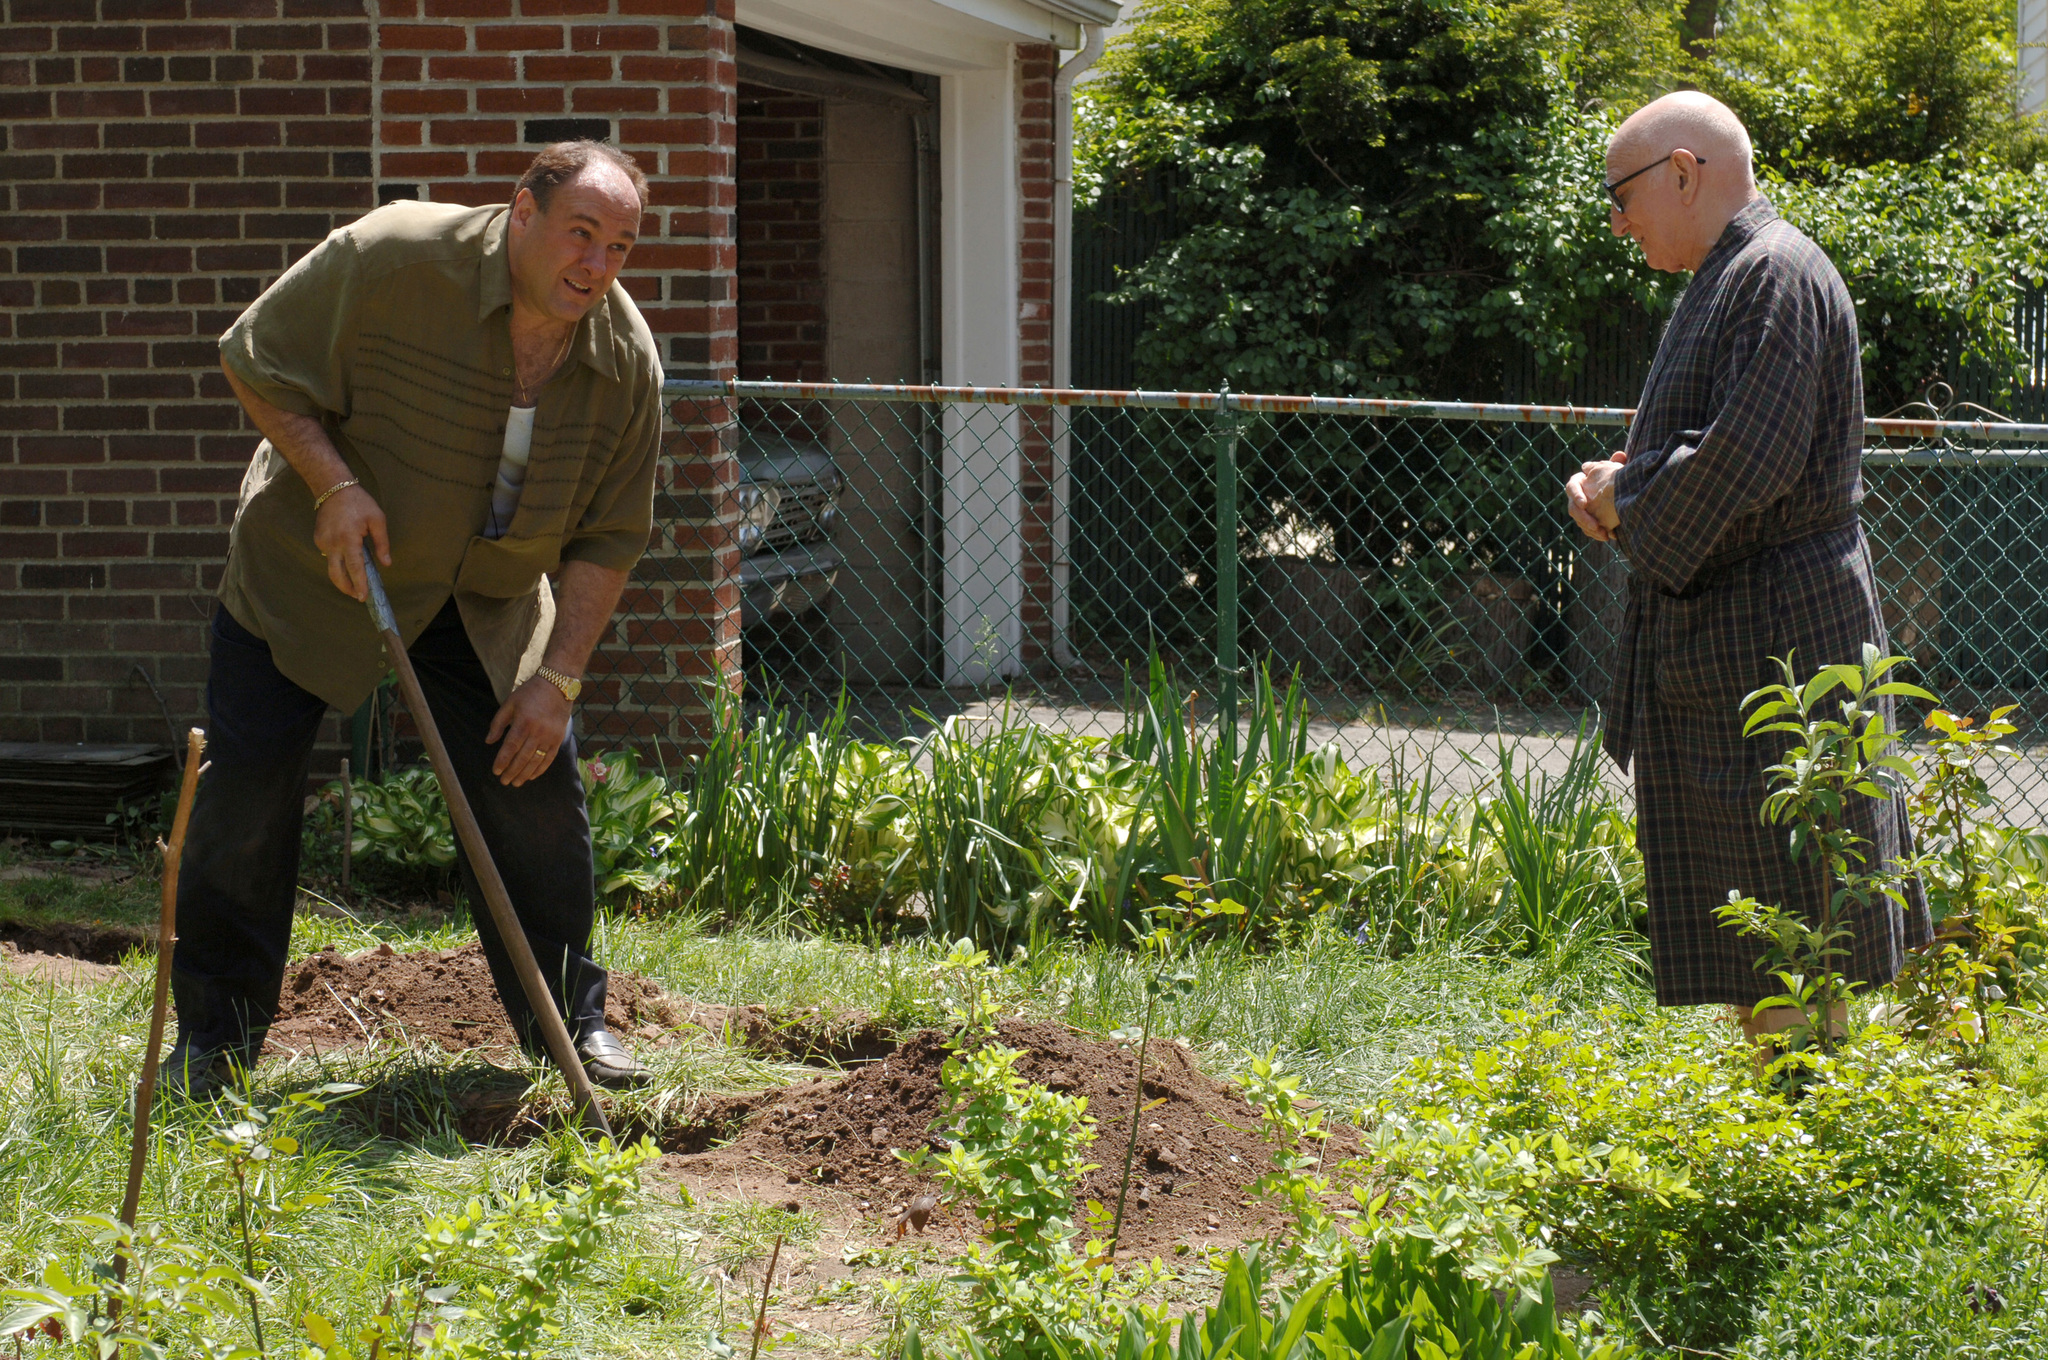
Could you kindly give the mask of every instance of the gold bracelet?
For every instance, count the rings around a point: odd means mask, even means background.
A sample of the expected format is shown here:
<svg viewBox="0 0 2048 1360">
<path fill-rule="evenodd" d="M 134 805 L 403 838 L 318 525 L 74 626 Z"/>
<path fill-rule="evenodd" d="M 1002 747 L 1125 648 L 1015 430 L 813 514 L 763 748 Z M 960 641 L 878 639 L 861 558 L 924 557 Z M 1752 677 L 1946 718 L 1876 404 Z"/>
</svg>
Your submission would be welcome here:
<svg viewBox="0 0 2048 1360">
<path fill-rule="evenodd" d="M 360 485 L 358 479 L 349 478 L 335 484 L 319 495 L 313 502 L 313 508 L 316 515 L 325 502 L 342 490 Z"/>
</svg>

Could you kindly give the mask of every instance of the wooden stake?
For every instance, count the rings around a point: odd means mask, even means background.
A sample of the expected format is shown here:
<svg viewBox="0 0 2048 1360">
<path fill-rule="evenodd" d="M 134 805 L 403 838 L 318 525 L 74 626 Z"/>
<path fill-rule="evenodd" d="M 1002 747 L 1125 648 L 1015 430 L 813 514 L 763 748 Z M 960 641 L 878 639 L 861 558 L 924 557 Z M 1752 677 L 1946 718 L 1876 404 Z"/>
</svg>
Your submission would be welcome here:
<svg viewBox="0 0 2048 1360">
<path fill-rule="evenodd" d="M 364 558 L 372 617 L 383 638 L 404 701 L 416 724 L 450 811 L 451 821 L 485 897 L 486 905 L 522 985 L 551 1054 L 565 1078 L 581 1117 L 608 1139 L 613 1134 L 539 967 L 455 770 L 408 655 L 377 568 L 367 549 Z"/>
<path fill-rule="evenodd" d="M 774 1276 L 784 1238 L 784 1234 L 778 1234 L 765 1275 L 763 1292 L 754 1328 L 749 1360 L 757 1360 L 760 1345 L 765 1329 L 765 1316 Z"/>
<path fill-rule="evenodd" d="M 180 793 L 168 846 L 164 846 L 155 981 L 150 1028 L 136 1098 L 130 1161 L 119 1221 L 132 1230 L 136 1222 L 159 1063 L 159 1052 L 165 1033 L 175 939 L 176 899 L 182 852 L 202 764 L 205 735 L 200 728 L 190 729 Z M 127 1254 L 119 1254 L 115 1261 L 116 1281 L 125 1281 Z"/>
</svg>

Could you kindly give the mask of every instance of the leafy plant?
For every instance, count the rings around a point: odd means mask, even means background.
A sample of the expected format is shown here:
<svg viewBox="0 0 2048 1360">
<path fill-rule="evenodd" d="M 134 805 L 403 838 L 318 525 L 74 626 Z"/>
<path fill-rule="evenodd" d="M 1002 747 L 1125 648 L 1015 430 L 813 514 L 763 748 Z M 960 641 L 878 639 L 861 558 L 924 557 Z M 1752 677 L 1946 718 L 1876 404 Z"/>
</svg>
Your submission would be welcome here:
<svg viewBox="0 0 2048 1360">
<path fill-rule="evenodd" d="M 1040 831 L 1057 795 L 1063 766 L 1054 759 L 1048 734 L 1007 704 L 983 724 L 957 715 L 940 721 L 908 750 L 908 763 L 915 771 L 901 791 L 882 795 L 881 803 L 902 817 L 925 894 L 927 927 L 943 939 L 967 938 L 1000 951 L 1031 934 L 1034 925 L 1051 914 L 1038 891 L 1047 869 Z"/>
<path fill-rule="evenodd" d="M 1664 1346 L 1722 1350 L 1748 1326 L 1751 1308 L 1783 1266 L 1778 1239 L 1878 1196 L 1929 1206 L 1929 1211 L 1962 1217 L 2027 1185 L 2034 1172 L 1998 1095 L 1959 1071 L 1939 1051 L 1878 1028 L 1857 1033 L 1831 1055 L 1811 1054 L 1811 1074 L 1797 1102 L 1753 1081 L 1745 1046 L 1674 1015 L 1563 1017 L 1542 1011 L 1510 1014 L 1508 1032 L 1478 1048 L 1448 1048 L 1415 1064 L 1373 1112 L 1393 1152 L 1417 1172 L 1425 1194 L 1470 1184 L 1485 1193 L 1474 1202 L 1510 1206 L 1516 1240 L 1540 1244 L 1596 1271 L 1607 1284 L 1609 1316 L 1639 1316 Z M 1599 1175 L 1559 1174 L 1548 1151 L 1555 1133 L 1574 1157 L 1602 1148 L 1635 1150 L 1646 1164 L 1602 1154 Z M 1394 1191 L 1387 1214 L 1457 1227 L 1455 1217 L 1411 1205 L 1403 1189 L 1374 1181 L 1371 1158 L 1357 1174 L 1360 1188 Z M 1491 1210 L 1473 1227 L 1468 1267 L 1502 1218 Z M 1542 1173 L 1534 1185 L 1516 1183 L 1531 1166 Z"/>
<path fill-rule="evenodd" d="M 666 781 L 660 773 L 640 771 L 636 754 L 624 748 L 579 761 L 585 788 L 597 893 L 605 896 L 624 890 L 643 895 L 663 888 L 674 871 L 669 851 L 676 808 Z"/>
<path fill-rule="evenodd" d="M 1072 1248 L 1071 1200 L 1080 1177 L 1093 1167 L 1082 1159 L 1096 1132 L 1084 1098 L 1062 1095 L 1023 1080 L 1015 1071 L 1022 1052 L 964 1034 L 941 1070 L 950 1147 L 936 1160 L 924 1146 L 902 1156 L 913 1169 L 931 1167 L 948 1193 L 969 1205 L 980 1219 L 989 1242 L 976 1243 L 961 1263 L 963 1281 L 973 1286 L 969 1306 L 975 1334 L 1008 1355 L 1070 1358 L 1073 1347 L 1105 1334 L 1133 1299 L 1158 1281 L 1160 1272 L 1142 1270 L 1121 1278 L 1097 1243 L 1083 1256 Z"/>
<path fill-rule="evenodd" d="M 236 1223 L 242 1255 L 242 1275 L 257 1352 L 266 1352 L 261 1312 L 264 1293 L 255 1283 L 262 1275 L 256 1251 L 271 1242 L 279 1223 L 331 1202 L 332 1196 L 321 1190 L 281 1195 L 273 1161 L 297 1155 L 300 1143 L 290 1128 L 306 1114 L 323 1112 L 328 1106 L 321 1098 L 351 1095 L 363 1088 L 351 1083 L 328 1083 L 312 1091 L 290 1092 L 277 1107 L 260 1107 L 232 1088 L 221 1093 L 239 1117 L 214 1132 L 207 1145 L 218 1157 L 219 1177 L 233 1187 Z"/>
<path fill-rule="evenodd" d="M 1153 764 L 1152 824 L 1158 838 L 1151 870 L 1165 880 L 1199 880 L 1258 903 L 1277 900 L 1290 850 L 1300 831 L 1292 773 L 1307 753 L 1306 698 L 1297 680 L 1283 692 L 1275 690 L 1269 670 L 1259 671 L 1245 715 L 1245 731 L 1219 717 L 1203 731 L 1192 692 L 1183 697 L 1155 650 L 1150 662 L 1150 684 L 1123 743 L 1129 757 Z M 1225 918 L 1242 933 L 1254 925 L 1249 912 L 1211 912 L 1204 920 Z"/>
<path fill-rule="evenodd" d="M 1183 932 L 1188 928 L 1217 917 L 1242 917 L 1247 909 L 1232 899 L 1217 899 L 1208 885 L 1198 880 L 1169 875 L 1167 881 L 1175 886 L 1178 905 L 1152 909 L 1155 928 L 1137 938 L 1145 969 L 1145 1009 L 1140 1024 L 1119 1029 L 1110 1037 L 1136 1047 L 1132 1116 L 1119 1185 L 1118 1197 L 1107 1252 L 1113 1255 L 1120 1240 L 1130 1178 L 1142 1115 L 1150 1108 L 1144 1098 L 1144 1078 L 1151 1034 L 1160 999 L 1167 995 L 1187 996 L 1193 991 L 1195 976 L 1183 968 L 1169 973 L 1181 959 L 1185 947 Z"/>
<path fill-rule="evenodd" d="M 1936 932 L 1933 944 L 1915 954 L 1894 984 L 1913 1030 L 1931 1036 L 1951 1028 L 1982 1046 L 1990 1041 L 1992 1016 L 2009 998 L 2004 983 L 2020 986 L 2019 936 L 2026 931 L 1991 885 L 1999 837 L 1991 822 L 1999 806 L 1977 764 L 1986 757 L 2016 759 L 2018 753 L 2001 742 L 2018 730 L 2007 718 L 2012 706 L 1994 709 L 1984 727 L 1974 730 L 1974 720 L 1936 708 L 1926 718 L 1935 738 L 1919 761 L 1922 777 L 1909 802 L 1919 853 L 1913 865 L 1927 894 Z"/>
<path fill-rule="evenodd" d="M 1600 774 L 1601 751 L 1588 726 L 1581 724 L 1564 773 L 1554 778 L 1547 773 L 1516 776 L 1513 747 L 1504 738 L 1497 741 L 1498 772 L 1494 794 L 1480 812 L 1496 841 L 1506 869 L 1499 928 L 1506 942 L 1519 949 L 1550 953 L 1585 930 L 1613 932 L 1629 925 L 1631 886 L 1622 847 L 1631 837 Z"/>
<path fill-rule="evenodd" d="M 1889 698 L 1936 699 L 1922 688 L 1883 677 L 1908 658 L 1879 655 L 1877 647 L 1865 643 L 1860 663 L 1826 666 L 1800 684 L 1790 656 L 1779 660 L 1786 681 L 1745 696 L 1745 736 L 1783 734 L 1790 741 L 1782 759 L 1765 771 L 1769 786 L 1761 814 L 1766 823 L 1789 828 L 1788 852 L 1794 865 L 1806 866 L 1822 903 L 1814 920 L 1782 906 L 1769 907 L 1731 891 L 1729 903 L 1716 912 L 1724 921 L 1769 942 L 1759 966 L 1769 968 L 1787 990 L 1755 1003 L 1752 1014 L 1789 1006 L 1799 1013 L 1792 1040 L 1831 1054 L 1841 1038 L 1838 1018 L 1854 985 L 1836 965 L 1848 957 L 1855 919 L 1887 898 L 1905 905 L 1893 868 L 1884 864 L 1865 869 L 1864 842 L 1848 819 L 1850 798 L 1890 799 L 1894 779 L 1912 776 L 1911 762 L 1886 752 L 1899 738 L 1889 723 Z M 1833 705 L 1840 716 L 1828 717 L 1822 703 L 1839 689 L 1847 693 Z"/>
<path fill-rule="evenodd" d="M 392 1360 L 417 1355 L 423 1360 L 517 1360 L 550 1352 L 563 1330 L 558 1314 L 564 1287 L 585 1270 L 610 1228 L 635 1204 L 639 1167 L 661 1154 L 649 1140 L 620 1150 L 605 1138 L 594 1149 L 573 1151 L 569 1162 L 579 1177 L 557 1190 L 539 1190 L 525 1183 L 507 1196 L 489 1201 L 474 1198 L 459 1212 L 434 1216 L 426 1223 L 412 1252 L 410 1273 L 397 1284 L 382 1309 L 354 1337 L 355 1351 L 326 1316 L 310 1312 L 303 1320 L 314 1360 Z"/>
<path fill-rule="evenodd" d="M 1295 1237 L 1283 1244 L 1281 1261 L 1292 1268 L 1307 1258 L 1327 1268 L 1342 1241 L 1344 1221 L 1357 1215 L 1352 1210 L 1332 1210 L 1327 1203 L 1332 1184 L 1322 1174 L 1324 1147 L 1331 1135 L 1321 1110 L 1308 1108 L 1299 1090 L 1299 1076 L 1288 1072 L 1276 1049 L 1254 1058 L 1236 1080 L 1247 1103 L 1258 1112 L 1262 1132 L 1273 1147 L 1273 1169 L 1253 1184 L 1254 1191 L 1283 1201 L 1295 1222 Z M 1364 1206 L 1367 1217 L 1376 1215 L 1386 1200 L 1368 1198 Z"/>
<path fill-rule="evenodd" d="M 1232 1253 L 1223 1263 L 1216 1300 L 1174 1319 L 1163 1306 L 1131 1309 L 1115 1339 L 1078 1337 L 1060 1348 L 1065 1360 L 1285 1360 L 1307 1355 L 1329 1360 L 1432 1360 L 1456 1356 L 1525 1360 L 1622 1360 L 1632 1350 L 1613 1341 L 1582 1342 L 1576 1333 L 1559 1327 L 1550 1297 L 1504 1304 L 1489 1290 L 1465 1277 L 1454 1260 L 1415 1238 L 1394 1238 L 1378 1244 L 1369 1255 L 1348 1254 L 1334 1271 L 1303 1281 L 1295 1290 L 1280 1290 L 1264 1255 L 1256 1246 Z M 1001 1337 L 962 1335 L 956 1347 L 933 1345 L 937 1355 L 962 1360 L 1008 1360 L 1025 1353 Z M 905 1360 L 923 1360 L 926 1345 L 914 1335 L 905 1346 Z"/>
<path fill-rule="evenodd" d="M 33 1327 L 98 1360 L 109 1360 L 129 1348 L 146 1360 L 171 1360 L 172 1356 L 195 1355 L 210 1360 L 261 1360 L 263 1349 L 226 1337 L 225 1329 L 245 1301 L 268 1300 L 266 1286 L 156 1223 L 130 1228 L 111 1215 L 94 1213 L 69 1220 L 72 1228 L 93 1233 L 94 1258 L 123 1258 L 129 1265 L 125 1280 L 117 1279 L 112 1265 L 95 1262 L 85 1269 L 68 1268 L 54 1258 L 43 1263 L 37 1284 L 0 1289 L 0 1297 L 15 1305 L 0 1317 L 0 1337 L 16 1336 Z"/>
<path fill-rule="evenodd" d="M 1935 1356 L 2017 1356 L 2037 1352 L 2048 1333 L 2048 1267 L 2023 1225 L 1999 1207 L 1976 1206 L 1958 1211 L 1934 1211 L 1902 1197 L 1887 1197 L 1827 1214 L 1787 1234 L 1780 1246 L 1785 1262 L 1755 1306 L 1744 1338 L 1726 1351 L 1731 1360 L 1915 1360 Z"/>
<path fill-rule="evenodd" d="M 456 863 L 457 850 L 447 805 L 432 770 L 424 766 L 392 771 L 381 781 L 356 781 L 353 785 L 355 807 L 353 853 L 359 857 L 370 853 L 398 867 L 450 868 Z"/>
<path fill-rule="evenodd" d="M 859 889 L 876 921 L 892 920 L 915 876 L 897 877 L 909 849 L 896 831 L 896 808 L 882 802 L 904 778 L 904 760 L 898 752 L 854 742 L 848 731 L 846 696 L 817 724 L 804 714 L 770 705 L 750 723 L 741 698 L 713 684 L 705 689 L 712 716 L 712 739 L 690 763 L 688 801 L 672 843 L 671 883 L 682 884 L 675 901 L 732 919 L 782 919 L 806 900 L 811 879 L 849 865 L 849 889 Z"/>
</svg>

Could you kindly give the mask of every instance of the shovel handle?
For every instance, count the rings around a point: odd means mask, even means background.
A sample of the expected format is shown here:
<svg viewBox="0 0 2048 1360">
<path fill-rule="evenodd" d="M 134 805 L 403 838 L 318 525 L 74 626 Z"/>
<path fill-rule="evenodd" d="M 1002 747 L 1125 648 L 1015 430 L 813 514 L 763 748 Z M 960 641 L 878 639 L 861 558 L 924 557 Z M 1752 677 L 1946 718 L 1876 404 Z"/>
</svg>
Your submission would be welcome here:
<svg viewBox="0 0 2048 1360">
<path fill-rule="evenodd" d="M 367 550 L 364 559 L 368 588 L 368 609 L 383 639 L 403 699 L 420 732 L 449 809 L 454 828 L 482 890 L 487 908 L 519 977 L 528 1002 L 541 1027 L 549 1053 L 563 1073 L 583 1121 L 607 1138 L 613 1134 L 531 949 L 454 768 L 407 653 L 377 567 Z"/>
</svg>

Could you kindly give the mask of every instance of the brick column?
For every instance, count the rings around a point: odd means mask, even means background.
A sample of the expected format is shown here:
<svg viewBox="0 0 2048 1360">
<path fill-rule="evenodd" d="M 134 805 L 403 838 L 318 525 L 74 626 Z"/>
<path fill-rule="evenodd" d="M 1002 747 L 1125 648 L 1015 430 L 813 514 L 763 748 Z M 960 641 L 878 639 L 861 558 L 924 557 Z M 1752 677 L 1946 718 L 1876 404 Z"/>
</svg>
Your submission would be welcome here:
<svg viewBox="0 0 2048 1360">
<path fill-rule="evenodd" d="M 136 666 L 157 686 L 176 728 L 201 718 L 206 627 L 240 480 L 254 442 L 218 368 L 216 339 L 247 302 L 304 250 L 369 207 L 369 28 L 363 0 L 6 0 L 0 45 L 0 401 L 0 740 L 167 742 L 166 718 Z"/>
<path fill-rule="evenodd" d="M 636 583 L 647 592 L 636 617 L 623 614 L 618 633 L 632 665 L 647 667 L 641 683 L 651 713 L 683 751 L 699 749 L 709 726 L 706 683 L 737 692 L 741 681 L 736 435 L 736 414 L 730 402 L 677 401 L 657 494 L 657 538 Z M 668 372 L 676 377 L 730 379 L 737 363 L 735 208 L 736 86 L 734 0 L 689 0 L 700 17 L 667 28 L 671 52 L 688 52 L 666 94 L 664 185 L 656 196 L 664 214 L 666 239 L 656 263 L 666 272 L 666 305 L 647 316 L 657 335 L 666 337 Z"/>
<path fill-rule="evenodd" d="M 743 84 L 738 93 L 735 236 L 737 245 L 737 372 L 746 380 L 827 381 L 823 211 L 823 99 Z M 793 438 L 823 441 L 829 438 L 832 415 L 823 403 L 757 405 L 750 417 Z"/>
<path fill-rule="evenodd" d="M 738 95 L 738 367 L 744 380 L 827 381 L 822 206 L 822 153 L 824 102 L 821 98 L 743 85 Z"/>
<path fill-rule="evenodd" d="M 1019 233 L 1019 385 L 1050 386 L 1053 381 L 1053 82 L 1060 50 L 1049 43 L 1016 47 Z M 1050 407 L 1025 407 L 1019 412 L 1022 581 L 1021 611 L 1023 663 L 1027 670 L 1041 674 L 1053 665 L 1053 473 L 1055 413 Z"/>
</svg>

